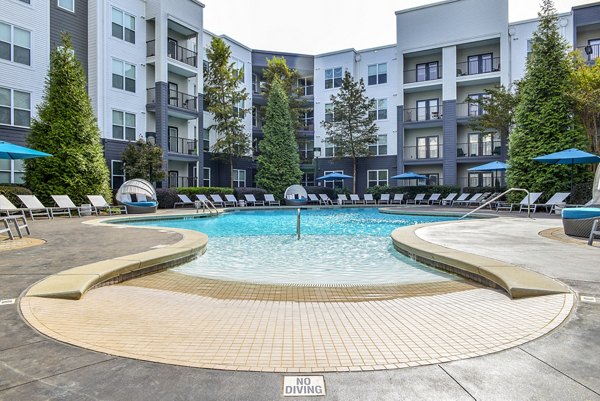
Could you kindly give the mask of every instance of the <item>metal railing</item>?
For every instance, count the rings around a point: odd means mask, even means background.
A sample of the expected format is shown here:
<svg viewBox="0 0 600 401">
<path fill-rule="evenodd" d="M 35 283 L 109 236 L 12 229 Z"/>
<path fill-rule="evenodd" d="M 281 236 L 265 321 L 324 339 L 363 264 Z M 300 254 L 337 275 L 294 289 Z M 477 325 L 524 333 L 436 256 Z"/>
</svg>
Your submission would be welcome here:
<svg viewBox="0 0 600 401">
<path fill-rule="evenodd" d="M 495 72 L 500 71 L 501 68 L 500 57 L 495 57 L 493 58 L 485 59 L 481 59 L 470 61 L 461 62 L 457 63 L 457 76 L 467 76 L 483 74 Z"/>
<path fill-rule="evenodd" d="M 404 122 L 417 122 L 437 120 L 441 120 L 443 117 L 443 110 L 442 105 L 437 105 L 439 106 L 422 107 L 410 108 L 404 109 Z"/>
<path fill-rule="evenodd" d="M 186 109 L 192 111 L 197 111 L 197 97 L 185 93 L 172 90 L 168 90 L 168 95 L 167 102 L 169 106 L 171 106 Z M 152 104 L 156 103 L 156 88 L 147 88 L 147 103 Z"/>
<path fill-rule="evenodd" d="M 442 77 L 442 67 L 441 65 L 437 68 L 437 72 L 435 69 L 433 71 L 429 70 L 422 70 L 412 69 L 404 71 L 404 84 L 419 82 L 424 82 L 441 79 Z"/>
<path fill-rule="evenodd" d="M 170 188 L 177 187 L 177 188 L 182 187 L 195 187 L 199 185 L 197 183 L 198 177 L 189 177 L 177 176 L 174 183 L 174 177 L 168 177 L 168 185 Z"/>
<path fill-rule="evenodd" d="M 405 161 L 422 160 L 434 160 L 443 158 L 443 143 L 438 145 L 428 146 L 405 146 L 403 153 Z"/>
<path fill-rule="evenodd" d="M 456 108 L 457 106 L 456 114 L 458 118 L 468 118 L 477 117 L 487 113 L 486 112 L 483 107 L 476 103 L 463 102 L 461 103 L 457 103 Z"/>
<path fill-rule="evenodd" d="M 175 153 L 189 155 L 197 155 L 197 140 L 193 139 L 183 138 L 171 136 L 168 142 L 168 151 Z"/>
<path fill-rule="evenodd" d="M 500 156 L 502 153 L 502 147 L 500 141 L 488 141 L 490 142 L 467 143 L 457 143 L 457 157 L 471 157 L 494 156 Z"/>
<path fill-rule="evenodd" d="M 531 218 L 531 196 L 529 191 L 525 189 L 515 188 L 510 188 L 501 194 L 487 201 L 472 211 L 471 211 L 459 218 L 463 219 L 485 207 L 496 201 L 511 192 L 517 191 L 526 192 L 527 194 L 527 214 L 528 218 Z"/>
<path fill-rule="evenodd" d="M 596 60 L 596 59 L 600 57 L 600 44 L 591 44 L 593 45 L 589 45 L 578 47 L 577 49 L 581 51 L 582 54 L 588 62 L 592 62 Z"/>
<path fill-rule="evenodd" d="M 167 56 L 172 59 L 182 62 L 193 67 L 197 67 L 197 52 L 186 48 L 177 44 L 173 42 L 169 42 L 167 45 Z"/>
<path fill-rule="evenodd" d="M 196 200 L 195 203 L 196 208 L 196 212 L 197 214 L 201 208 L 203 212 L 208 211 L 209 214 L 212 215 L 214 214 L 218 216 L 219 212 L 215 205 L 209 200 Z"/>
</svg>

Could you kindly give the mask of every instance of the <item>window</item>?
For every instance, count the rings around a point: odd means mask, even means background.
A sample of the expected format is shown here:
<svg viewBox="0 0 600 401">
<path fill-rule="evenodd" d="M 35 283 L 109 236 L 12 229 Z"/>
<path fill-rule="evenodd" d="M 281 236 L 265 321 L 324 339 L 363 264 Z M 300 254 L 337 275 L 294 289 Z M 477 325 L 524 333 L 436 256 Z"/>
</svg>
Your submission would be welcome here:
<svg viewBox="0 0 600 401">
<path fill-rule="evenodd" d="M 387 155 L 387 135 L 378 135 L 378 139 L 376 143 L 371 145 L 369 145 L 369 154 L 374 156 L 379 155 Z"/>
<path fill-rule="evenodd" d="M 498 134 L 486 133 L 473 133 L 468 136 L 469 140 L 468 147 L 468 153 L 469 157 L 501 155 L 501 146 L 500 139 Z"/>
<path fill-rule="evenodd" d="M 0 183 L 5 184 L 20 184 L 24 183 L 24 179 L 25 169 L 23 160 L 18 160 L 0 159 Z"/>
<path fill-rule="evenodd" d="M 257 110 L 256 106 L 252 106 L 252 125 L 253 127 L 257 127 L 258 125 L 258 121 Z"/>
<path fill-rule="evenodd" d="M 387 99 L 377 99 L 375 103 L 375 109 L 370 111 L 369 112 L 369 116 L 375 120 L 383 120 L 387 119 Z"/>
<path fill-rule="evenodd" d="M 75 4 L 75 0 L 58 0 L 58 7 L 68 11 L 72 12 L 76 11 L 74 10 Z"/>
<path fill-rule="evenodd" d="M 243 61 L 236 58 L 232 58 L 233 67 L 236 72 L 236 74 L 244 74 L 244 63 Z"/>
<path fill-rule="evenodd" d="M 492 72 L 492 67 L 493 53 L 487 53 L 487 54 L 468 56 L 468 75 L 487 73 Z"/>
<path fill-rule="evenodd" d="M 30 93 L 0 87 L 0 124 L 5 125 L 9 125 L 23 127 L 30 127 L 31 117 L 31 97 Z"/>
<path fill-rule="evenodd" d="M 417 108 L 417 121 L 426 121 L 434 119 L 440 119 L 439 104 L 439 99 L 427 99 L 425 100 L 420 100 L 416 102 Z"/>
<path fill-rule="evenodd" d="M 298 86 L 300 89 L 301 95 L 306 96 L 310 96 L 314 94 L 314 89 L 313 78 L 311 77 L 304 77 L 306 78 L 302 78 L 298 79 Z"/>
<path fill-rule="evenodd" d="M 333 122 L 334 118 L 334 112 L 333 103 L 326 103 L 325 106 L 325 122 Z"/>
<path fill-rule="evenodd" d="M 325 150 L 325 157 L 334 157 L 335 155 L 335 147 L 334 145 L 324 141 L 323 143 Z"/>
<path fill-rule="evenodd" d="M 367 187 L 369 188 L 377 186 L 388 186 L 388 170 L 386 169 L 384 170 L 367 170 Z"/>
<path fill-rule="evenodd" d="M 439 140 L 438 136 L 430 136 L 426 137 L 417 137 L 417 159 L 434 159 L 439 157 Z"/>
<path fill-rule="evenodd" d="M 233 111 L 234 115 L 240 118 L 244 118 L 245 114 L 244 105 L 244 101 L 242 100 L 243 101 L 239 101 L 234 107 Z"/>
<path fill-rule="evenodd" d="M 299 155 L 301 160 L 312 160 L 314 157 L 314 141 L 309 139 L 299 141 L 298 147 L 299 149 Z"/>
<path fill-rule="evenodd" d="M 135 92 L 136 80 L 136 70 L 135 65 L 130 64 L 122 61 L 113 59 L 112 62 L 112 87 L 118 89 L 124 90 L 130 92 Z"/>
<path fill-rule="evenodd" d="M 31 32 L 5 23 L 0 22 L 0 59 L 2 59 L 25 65 L 31 65 Z"/>
<path fill-rule="evenodd" d="M 441 77 L 439 71 L 439 64 L 436 60 L 435 62 L 421 63 L 416 65 L 416 80 L 417 82 L 433 80 L 440 79 Z"/>
<path fill-rule="evenodd" d="M 125 175 L 123 167 L 123 162 L 119 160 L 111 160 L 111 188 L 115 189 L 120 187 L 124 182 L 125 180 Z"/>
<path fill-rule="evenodd" d="M 427 177 L 426 181 L 426 185 L 430 185 L 428 186 L 435 185 L 440 185 L 439 178 L 439 174 L 437 173 L 426 173 L 422 175 L 428 176 Z"/>
<path fill-rule="evenodd" d="M 304 187 L 313 186 L 315 185 L 315 177 L 314 172 L 305 172 L 307 171 L 303 172 L 303 175 L 301 183 Z"/>
<path fill-rule="evenodd" d="M 126 140 L 131 141 L 135 141 L 136 137 L 136 115 L 134 114 L 116 110 L 112 110 L 112 135 L 113 139 Z"/>
<path fill-rule="evenodd" d="M 342 80 L 342 67 L 336 67 L 338 68 L 325 69 L 325 89 L 337 88 L 341 86 Z"/>
<path fill-rule="evenodd" d="M 481 173 L 469 173 L 468 178 L 468 187 L 493 187 L 493 174 L 490 172 L 483 172 Z"/>
<path fill-rule="evenodd" d="M 527 56 L 526 56 L 528 59 L 533 50 L 533 41 L 532 39 L 528 39 L 527 42 Z"/>
<path fill-rule="evenodd" d="M 324 182 L 324 186 L 326 187 L 333 188 L 343 188 L 344 184 L 344 180 L 325 180 Z M 333 173 L 337 173 L 344 174 L 343 170 L 335 170 L 327 171 L 328 170 L 324 171 L 324 175 L 327 175 Z"/>
<path fill-rule="evenodd" d="M 209 152 L 210 150 L 210 140 L 209 129 L 204 128 L 203 131 L 203 149 L 204 151 Z"/>
<path fill-rule="evenodd" d="M 233 172 L 233 176 L 234 187 L 245 187 L 246 185 L 246 170 L 234 169 Z"/>
<path fill-rule="evenodd" d="M 477 102 L 475 101 L 485 98 L 489 98 L 491 96 L 488 94 L 483 93 L 479 93 L 477 94 L 470 94 L 469 93 L 468 98 L 474 100 L 476 100 L 468 103 L 468 116 L 470 117 L 474 117 L 479 116 L 483 114 L 485 114 L 485 112 L 482 106 Z"/>
<path fill-rule="evenodd" d="M 252 73 L 252 89 L 253 93 L 257 94 L 260 93 L 259 90 L 259 82 L 257 74 Z"/>
<path fill-rule="evenodd" d="M 585 49 L 588 56 L 588 60 L 591 61 L 595 60 L 600 57 L 600 39 L 590 39 L 592 40 L 588 40 L 588 44 Z"/>
<path fill-rule="evenodd" d="M 131 15 L 113 7 L 112 10 L 112 36 L 119 39 L 124 40 L 130 43 L 135 44 L 135 17 Z"/>
<path fill-rule="evenodd" d="M 211 169 L 207 167 L 203 167 L 203 186 L 206 187 L 210 187 L 211 185 Z"/>
<path fill-rule="evenodd" d="M 387 63 L 382 63 L 380 64 L 368 65 L 368 85 L 374 85 L 387 83 Z"/>
<path fill-rule="evenodd" d="M 310 110 L 300 114 L 300 118 L 301 128 L 303 130 L 310 130 L 308 131 L 314 130 L 314 110 Z"/>
<path fill-rule="evenodd" d="M 22 2 L 28 4 L 30 4 L 30 0 L 19 0 Z"/>
</svg>

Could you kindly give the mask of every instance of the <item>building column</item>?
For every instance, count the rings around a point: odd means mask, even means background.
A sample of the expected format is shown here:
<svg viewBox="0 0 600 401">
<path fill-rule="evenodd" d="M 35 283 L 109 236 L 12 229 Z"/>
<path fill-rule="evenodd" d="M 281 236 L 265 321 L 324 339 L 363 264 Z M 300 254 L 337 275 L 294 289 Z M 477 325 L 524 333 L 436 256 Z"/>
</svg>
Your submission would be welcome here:
<svg viewBox="0 0 600 401">
<path fill-rule="evenodd" d="M 156 136 L 156 144 L 161 147 L 163 154 L 163 169 L 165 172 L 165 177 L 161 183 L 162 188 L 168 188 L 168 140 L 169 142 L 168 133 L 168 84 L 165 82 L 155 82 L 155 94 Z"/>
<path fill-rule="evenodd" d="M 403 152 L 404 144 L 404 112 L 403 110 L 405 106 L 401 105 L 397 107 L 397 155 L 396 168 L 397 166 L 396 174 L 400 174 L 404 172 L 404 150 Z"/>
<path fill-rule="evenodd" d="M 197 172 L 198 182 L 198 186 L 203 186 L 204 174 L 204 151 L 203 147 L 204 143 L 203 141 L 204 131 L 203 124 L 204 126 L 203 116 L 204 118 L 203 111 L 204 98 L 202 93 L 198 93 L 198 128 L 197 132 L 198 148 L 198 165 Z"/>
<path fill-rule="evenodd" d="M 456 100 L 443 101 L 443 163 L 444 185 L 457 185 L 457 133 L 456 110 Z"/>
</svg>

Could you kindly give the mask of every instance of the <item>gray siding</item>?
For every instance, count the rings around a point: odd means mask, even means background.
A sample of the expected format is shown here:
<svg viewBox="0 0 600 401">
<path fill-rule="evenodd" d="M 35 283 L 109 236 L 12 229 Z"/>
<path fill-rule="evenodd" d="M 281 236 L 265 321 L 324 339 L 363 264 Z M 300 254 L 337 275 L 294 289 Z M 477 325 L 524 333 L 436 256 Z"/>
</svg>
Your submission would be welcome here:
<svg viewBox="0 0 600 401">
<path fill-rule="evenodd" d="M 365 194 L 367 187 L 367 170 L 388 170 L 388 185 L 395 185 L 389 178 L 390 177 L 397 174 L 397 168 L 396 166 L 397 158 L 394 154 L 389 156 L 381 156 L 365 157 L 357 159 L 356 191 L 360 194 Z M 324 171 L 339 170 L 343 170 L 344 174 L 353 175 L 353 168 L 352 159 L 346 158 L 336 161 L 329 158 L 325 159 L 319 159 L 318 164 L 317 178 L 324 175 Z M 344 186 L 350 190 L 352 189 L 352 180 L 348 179 L 344 181 Z"/>
<path fill-rule="evenodd" d="M 204 152 L 204 167 L 211 168 L 211 186 L 216 187 L 229 187 L 231 178 L 229 162 L 214 156 L 216 155 L 209 152 Z M 253 181 L 253 176 L 255 165 L 250 158 L 238 158 L 234 160 L 234 169 L 241 169 L 246 170 L 246 186 L 251 188 Z"/>
<path fill-rule="evenodd" d="M 443 151 L 443 183 L 446 185 L 457 185 L 457 132 L 456 109 L 456 100 L 443 101 L 443 109 L 444 113 L 443 124 L 443 134 L 444 138 Z"/>
<path fill-rule="evenodd" d="M 578 27 L 587 25 L 600 23 L 600 4 L 593 4 L 595 5 L 577 7 L 573 8 L 573 14 L 574 26 Z"/>
<path fill-rule="evenodd" d="M 128 142 L 121 141 L 109 139 L 103 139 L 104 153 L 105 159 L 110 170 L 110 160 L 121 160 L 122 153 L 128 144 Z"/>
<path fill-rule="evenodd" d="M 26 128 L 15 127 L 9 126 L 0 126 L 0 140 L 12 143 L 16 145 L 23 146 L 27 146 L 26 138 L 30 131 L 30 129 Z"/>
<path fill-rule="evenodd" d="M 197 137 L 199 153 L 198 160 L 200 168 L 198 169 L 197 173 L 200 185 L 203 181 L 204 177 L 204 172 L 203 168 L 205 165 L 204 154 L 203 150 L 204 120 L 203 106 L 204 102 L 203 93 L 198 93 L 198 114 Z M 193 173 L 188 176 L 193 176 Z"/>
<path fill-rule="evenodd" d="M 61 41 L 60 36 L 61 32 L 69 32 L 76 56 L 81 63 L 87 76 L 88 74 L 88 0 L 79 0 L 75 1 L 75 12 L 73 13 L 58 7 L 57 0 L 50 0 L 50 47 L 53 49 L 61 45 Z"/>
<path fill-rule="evenodd" d="M 252 62 L 253 68 L 265 68 L 267 65 L 267 59 L 271 59 L 275 56 L 285 58 L 287 66 L 297 70 L 301 73 L 311 72 L 311 76 L 314 69 L 314 56 L 289 53 L 262 51 L 252 51 Z"/>
<path fill-rule="evenodd" d="M 168 154 L 168 84 L 165 82 L 155 82 L 155 100 L 156 130 L 156 136 L 157 134 L 156 143 L 162 148 L 164 156 Z M 163 170 L 168 172 L 168 160 L 165 156 L 163 160 Z M 167 174 L 161 184 L 163 188 L 168 188 Z"/>
<path fill-rule="evenodd" d="M 396 171 L 398 175 L 404 172 L 404 158 L 403 160 L 404 152 L 404 120 L 403 115 L 404 117 L 403 105 L 397 107 L 397 150 Z"/>
</svg>

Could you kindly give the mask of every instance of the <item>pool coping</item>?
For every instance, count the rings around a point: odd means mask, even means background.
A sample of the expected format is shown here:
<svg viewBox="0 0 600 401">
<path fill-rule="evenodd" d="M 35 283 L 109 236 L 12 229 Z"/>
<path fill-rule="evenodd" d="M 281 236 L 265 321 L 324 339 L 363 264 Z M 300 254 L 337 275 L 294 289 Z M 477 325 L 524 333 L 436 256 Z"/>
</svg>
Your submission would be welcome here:
<svg viewBox="0 0 600 401">
<path fill-rule="evenodd" d="M 436 225 L 456 223 L 456 221 L 429 223 L 397 228 L 390 234 L 396 250 L 424 264 L 462 276 L 478 282 L 490 287 L 503 289 L 512 299 L 572 292 L 567 286 L 559 281 L 528 269 L 503 262 L 494 259 L 449 248 L 426 241 L 418 236 L 417 231 L 422 228 Z M 461 221 L 468 224 L 468 220 Z"/>
</svg>

